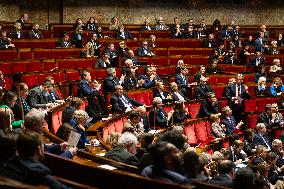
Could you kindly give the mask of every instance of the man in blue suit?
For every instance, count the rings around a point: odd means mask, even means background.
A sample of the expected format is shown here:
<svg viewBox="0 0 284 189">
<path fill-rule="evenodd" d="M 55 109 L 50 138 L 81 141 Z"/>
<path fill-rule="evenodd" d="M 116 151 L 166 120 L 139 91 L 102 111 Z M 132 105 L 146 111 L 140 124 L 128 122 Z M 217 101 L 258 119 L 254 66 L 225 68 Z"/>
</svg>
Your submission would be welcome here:
<svg viewBox="0 0 284 189">
<path fill-rule="evenodd" d="M 258 37 L 255 41 L 256 49 L 256 51 L 259 51 L 263 53 L 268 47 L 266 43 L 266 40 L 264 38 L 264 32 L 260 32 L 259 35 L 260 35 L 259 38 Z"/>
<path fill-rule="evenodd" d="M 133 38 L 129 30 L 125 30 L 123 25 L 121 25 L 119 29 L 120 30 L 117 30 L 115 35 L 116 37 L 116 39 L 123 39 L 121 40 L 129 39 L 133 39 Z"/>
<path fill-rule="evenodd" d="M 253 139 L 253 146 L 261 145 L 265 147 L 269 150 L 271 149 L 271 142 L 270 142 L 268 137 L 266 133 L 267 130 L 265 124 L 263 123 L 258 123 L 256 126 L 256 132 Z"/>
<path fill-rule="evenodd" d="M 219 175 L 216 176 L 212 178 L 209 182 L 210 183 L 226 187 L 233 187 L 233 179 L 235 164 L 230 160 L 224 160 L 220 162 L 219 167 Z"/>
<path fill-rule="evenodd" d="M 222 114 L 224 117 L 224 118 L 221 123 L 224 125 L 225 125 L 226 130 L 226 134 L 230 134 L 234 133 L 235 130 L 240 128 L 240 126 L 244 124 L 241 120 L 238 124 L 237 124 L 235 120 L 234 116 L 232 116 L 232 111 L 230 107 L 229 106 L 225 106 L 222 110 Z"/>
</svg>

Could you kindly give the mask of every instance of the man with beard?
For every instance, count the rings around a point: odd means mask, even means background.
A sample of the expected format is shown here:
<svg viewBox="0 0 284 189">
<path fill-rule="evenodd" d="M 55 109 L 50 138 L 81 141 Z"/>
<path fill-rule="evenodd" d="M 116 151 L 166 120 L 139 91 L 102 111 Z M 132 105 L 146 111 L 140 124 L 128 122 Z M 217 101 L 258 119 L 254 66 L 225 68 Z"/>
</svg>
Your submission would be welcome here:
<svg viewBox="0 0 284 189">
<path fill-rule="evenodd" d="M 207 93 L 207 95 L 206 99 L 202 102 L 199 112 L 198 117 L 200 118 L 209 117 L 213 114 L 217 114 L 218 112 L 219 106 L 218 108 L 218 103 L 217 99 L 215 95 L 216 94 L 212 92 L 208 92 L 210 93 Z"/>
<path fill-rule="evenodd" d="M 169 143 L 170 142 L 160 141 L 162 142 L 158 142 L 152 146 L 151 146 L 149 150 L 151 155 L 153 159 L 153 164 L 147 167 L 142 171 L 141 175 L 145 177 L 164 181 L 176 183 L 181 184 L 187 184 L 188 182 L 187 178 L 178 173 L 180 166 L 182 163 L 182 152 L 176 148 L 173 144 Z"/>
</svg>

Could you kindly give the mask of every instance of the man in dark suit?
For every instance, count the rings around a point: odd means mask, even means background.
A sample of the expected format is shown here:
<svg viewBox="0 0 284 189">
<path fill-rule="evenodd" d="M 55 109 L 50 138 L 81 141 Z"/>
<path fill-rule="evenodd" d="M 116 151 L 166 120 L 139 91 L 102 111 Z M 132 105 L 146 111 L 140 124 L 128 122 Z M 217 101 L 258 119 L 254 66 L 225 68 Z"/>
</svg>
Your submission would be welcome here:
<svg viewBox="0 0 284 189">
<path fill-rule="evenodd" d="M 269 150 L 271 149 L 271 144 L 269 139 L 266 133 L 267 130 L 265 124 L 263 123 L 258 123 L 256 126 L 256 132 L 253 139 L 253 146 L 261 145 L 265 147 Z"/>
<path fill-rule="evenodd" d="M 240 64 L 240 60 L 239 62 L 237 55 L 236 57 L 236 53 L 235 53 L 231 50 L 229 50 L 228 55 L 227 54 L 224 58 L 224 64 L 227 64 L 236 65 Z"/>
<path fill-rule="evenodd" d="M 154 27 L 150 26 L 150 22 L 147 18 L 144 23 L 141 27 L 141 31 L 149 31 L 154 29 L 152 28 Z"/>
<path fill-rule="evenodd" d="M 90 84 L 91 80 L 91 76 L 89 72 L 87 71 L 82 71 L 81 76 L 81 80 L 78 85 L 78 97 L 82 98 L 84 97 L 88 97 L 93 94 L 98 94 L 99 96 L 98 92 L 98 89 L 94 88 L 92 88 Z"/>
<path fill-rule="evenodd" d="M 20 19 L 17 20 L 16 23 L 20 23 L 22 27 L 28 20 L 28 14 L 24 13 L 26 14 L 22 14 Z"/>
<path fill-rule="evenodd" d="M 27 97 L 27 99 L 28 103 L 31 108 L 41 108 L 52 107 L 52 103 L 50 103 L 49 94 L 49 88 L 53 88 L 53 84 L 49 81 L 46 82 L 42 85 L 38 86 L 31 89 Z"/>
<path fill-rule="evenodd" d="M 149 88 L 154 87 L 156 82 L 156 78 L 152 71 L 152 68 L 150 66 L 146 66 L 148 67 L 145 67 L 144 72 L 144 74 L 140 75 L 138 79 L 139 80 L 143 80 L 142 85 L 143 88 Z"/>
<path fill-rule="evenodd" d="M 42 32 L 39 30 L 39 24 L 35 23 L 34 25 L 33 23 L 33 29 L 28 32 L 28 38 L 33 39 L 39 39 L 43 38 Z"/>
<path fill-rule="evenodd" d="M 233 179 L 235 164 L 230 160 L 224 160 L 220 162 L 219 167 L 219 175 L 218 175 L 214 177 L 210 180 L 209 179 L 209 183 L 218 185 L 226 187 L 233 187 Z"/>
<path fill-rule="evenodd" d="M 0 49 L 6 49 L 15 47 L 15 45 L 11 43 L 11 39 L 7 37 L 7 32 L 5 31 L 1 31 L 0 45 Z"/>
<path fill-rule="evenodd" d="M 20 83 L 19 86 L 19 88 L 18 97 L 16 102 L 14 106 L 15 107 L 11 107 L 12 110 L 14 115 L 15 120 L 23 120 L 24 118 L 23 116 L 27 114 L 30 110 L 31 108 L 26 101 L 27 96 L 29 91 L 28 90 L 28 85 L 24 83 Z"/>
<path fill-rule="evenodd" d="M 145 106 L 139 106 L 138 108 L 137 106 L 137 111 L 140 112 L 141 117 L 141 121 L 140 122 L 143 126 L 145 132 L 148 132 L 149 130 L 150 125 L 149 124 L 149 119 Z"/>
<path fill-rule="evenodd" d="M 92 46 L 92 47 L 94 50 L 94 56 L 100 56 L 100 49 L 101 45 L 97 39 L 97 35 L 95 32 L 92 36 L 92 37 L 89 42 Z"/>
<path fill-rule="evenodd" d="M 266 40 L 264 38 L 264 32 L 260 32 L 260 34 L 259 39 L 258 37 L 255 41 L 256 49 L 256 51 L 259 51 L 263 53 L 268 47 L 267 43 L 266 45 Z"/>
<path fill-rule="evenodd" d="M 219 110 L 217 98 L 216 99 L 215 93 L 211 92 L 209 92 L 208 94 L 207 92 L 207 96 L 206 99 L 202 102 L 198 115 L 199 118 L 209 117 L 213 114 L 217 114 Z"/>
<path fill-rule="evenodd" d="M 65 34 L 62 39 L 58 42 L 57 47 L 60 48 L 71 48 L 72 46 L 72 44 L 70 40 L 70 36 L 67 34 Z"/>
<path fill-rule="evenodd" d="M 119 85 L 123 84 L 125 76 L 123 74 L 120 78 L 116 77 L 116 72 L 115 68 L 110 67 L 110 68 L 107 69 L 107 73 L 108 75 L 103 82 L 103 91 L 106 95 L 109 92 L 115 92 L 115 88 L 118 84 Z"/>
<path fill-rule="evenodd" d="M 206 98 L 207 93 L 210 92 L 214 92 L 212 88 L 208 85 L 207 84 L 207 80 L 209 79 L 203 76 L 201 76 L 199 85 L 196 87 L 196 91 L 195 96 L 196 94 L 196 99 L 202 99 Z"/>
<path fill-rule="evenodd" d="M 203 42 L 203 47 L 206 48 L 216 48 L 217 46 L 216 42 L 214 38 L 214 34 L 209 34 L 208 39 L 205 39 Z"/>
<path fill-rule="evenodd" d="M 244 77 L 243 74 L 237 74 L 236 81 L 236 83 L 230 83 L 224 92 L 228 100 L 234 116 L 237 122 L 239 122 L 241 119 L 241 115 L 244 109 L 244 100 L 250 98 L 250 95 L 248 91 L 248 87 L 247 86 L 243 84 Z"/>
<path fill-rule="evenodd" d="M 249 66 L 252 66 L 253 67 L 255 72 L 259 70 L 259 69 L 263 64 L 264 66 L 266 62 L 265 57 L 261 56 L 263 54 L 259 51 L 256 52 L 256 57 L 251 61 Z"/>
<path fill-rule="evenodd" d="M 155 55 L 150 49 L 148 46 L 148 42 L 146 41 L 144 41 L 140 44 L 142 44 L 142 46 L 138 48 L 138 55 L 139 57 L 143 57 L 150 56 L 150 57 Z"/>
<path fill-rule="evenodd" d="M 167 121 L 168 116 L 164 109 L 163 110 L 162 104 L 163 106 L 162 99 L 159 97 L 155 97 L 153 101 L 153 106 L 151 110 L 150 109 L 149 117 L 150 127 L 153 128 L 159 127 L 162 128 L 166 128 L 168 125 L 168 119 Z"/>
<path fill-rule="evenodd" d="M 188 77 L 187 75 L 188 71 L 186 67 L 182 67 L 184 68 L 180 68 L 180 73 L 176 75 L 176 83 L 182 90 L 183 88 L 183 92 L 187 90 L 189 86 Z"/>
<path fill-rule="evenodd" d="M 241 163 L 242 160 L 245 160 L 245 158 L 241 153 L 242 149 L 243 151 L 244 144 L 243 142 L 239 140 L 235 140 L 232 145 L 228 148 L 228 158 L 226 159 L 233 161 L 231 162 L 235 162 L 237 164 Z"/>
<path fill-rule="evenodd" d="M 163 82 L 161 81 L 157 81 L 155 87 L 156 87 L 156 91 L 155 89 L 153 95 L 155 97 L 160 97 L 162 99 L 163 103 L 164 104 L 172 101 L 172 99 L 170 95 L 165 91 Z"/>
<path fill-rule="evenodd" d="M 128 57 L 127 58 L 132 60 L 133 65 L 135 66 L 139 64 L 138 59 L 135 55 L 133 51 L 134 50 L 128 50 Z"/>
<path fill-rule="evenodd" d="M 125 93 L 123 88 L 121 85 L 117 85 L 116 87 L 115 85 L 115 93 L 111 96 L 110 101 L 111 106 L 112 104 L 111 111 L 114 113 L 123 113 L 130 110 L 134 109 L 134 106 L 138 107 L 139 106 L 143 106 L 143 104 L 142 103 L 131 98 Z"/>
<path fill-rule="evenodd" d="M 112 66 L 111 63 L 110 59 L 110 55 L 108 53 L 104 53 L 102 58 L 99 58 L 95 65 L 95 67 L 103 68 L 107 68 Z"/>
<path fill-rule="evenodd" d="M 196 31 L 194 31 L 192 26 L 188 27 L 189 28 L 185 31 L 184 35 L 184 38 L 192 39 L 196 39 L 197 38 Z"/>
<path fill-rule="evenodd" d="M 125 30 L 123 25 L 122 24 L 117 32 L 116 30 L 115 37 L 117 39 L 121 39 L 119 40 L 123 39 L 121 40 L 129 39 L 133 39 L 133 38 L 129 30 Z"/>
<path fill-rule="evenodd" d="M 113 148 L 109 151 L 106 153 L 104 157 L 118 161 L 124 163 L 129 164 L 134 166 L 138 166 L 139 165 L 139 161 L 136 156 L 135 157 L 137 147 L 136 146 L 138 143 L 137 137 L 133 134 L 128 132 L 126 132 L 122 134 L 118 140 L 118 142 L 117 147 Z"/>
<path fill-rule="evenodd" d="M 184 91 L 178 89 L 178 85 L 174 82 L 172 82 L 171 84 L 170 82 L 170 87 L 172 94 L 172 99 L 173 97 L 172 101 L 174 102 L 178 101 L 183 102 L 187 101 L 188 99 L 185 95 Z"/>
<path fill-rule="evenodd" d="M 233 134 L 235 130 L 240 128 L 244 123 L 241 121 L 237 124 L 235 120 L 234 116 L 232 116 L 232 111 L 230 107 L 229 106 L 225 106 L 222 110 L 222 114 L 224 117 L 224 118 L 221 123 L 224 125 L 225 125 L 226 129 L 226 134 Z"/>
<path fill-rule="evenodd" d="M 268 129 L 276 128 L 276 127 L 280 126 L 280 121 L 283 121 L 281 120 L 277 120 L 277 116 L 276 116 L 277 114 L 272 110 L 272 106 L 271 104 L 267 104 L 265 108 L 265 111 L 261 113 L 260 114 L 258 118 L 257 123 L 263 123 L 266 127 Z"/>
<path fill-rule="evenodd" d="M 10 36 L 12 39 L 19 39 L 24 38 L 24 33 L 23 35 L 22 27 L 21 23 L 17 22 L 16 22 L 14 26 L 14 29 L 11 31 Z"/>
</svg>

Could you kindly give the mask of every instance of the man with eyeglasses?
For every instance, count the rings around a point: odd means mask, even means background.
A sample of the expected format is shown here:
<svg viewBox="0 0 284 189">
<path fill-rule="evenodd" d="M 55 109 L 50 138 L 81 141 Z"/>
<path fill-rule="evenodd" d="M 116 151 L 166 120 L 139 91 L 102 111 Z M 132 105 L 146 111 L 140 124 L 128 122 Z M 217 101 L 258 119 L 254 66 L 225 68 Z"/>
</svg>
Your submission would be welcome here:
<svg viewBox="0 0 284 189">
<path fill-rule="evenodd" d="M 155 27 L 156 30 L 168 30 L 168 27 L 164 24 L 163 19 L 162 17 L 159 17 L 159 20 L 158 18 L 157 23 Z"/>
<path fill-rule="evenodd" d="M 149 47 L 148 48 L 148 43 L 147 41 L 143 41 L 142 44 L 142 46 L 138 48 L 138 56 L 141 57 L 145 57 L 149 56 L 150 57 L 156 55 L 152 52 L 151 51 Z"/>
</svg>

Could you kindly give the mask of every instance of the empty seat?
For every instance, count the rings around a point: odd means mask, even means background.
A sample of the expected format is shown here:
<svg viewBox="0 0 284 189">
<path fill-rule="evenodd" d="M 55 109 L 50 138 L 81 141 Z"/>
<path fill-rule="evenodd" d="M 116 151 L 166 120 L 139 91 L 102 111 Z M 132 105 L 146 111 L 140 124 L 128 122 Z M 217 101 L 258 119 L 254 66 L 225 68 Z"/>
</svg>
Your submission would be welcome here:
<svg viewBox="0 0 284 189">
<path fill-rule="evenodd" d="M 197 144 L 197 139 L 195 135 L 194 125 L 189 125 L 184 128 L 184 133 L 188 140 L 188 143 L 191 144 Z"/>
<path fill-rule="evenodd" d="M 38 84 L 37 81 L 37 76 L 35 75 L 27 75 L 23 76 L 23 78 L 24 83 L 26 83 L 29 87 L 33 87 L 37 85 Z"/>
</svg>

